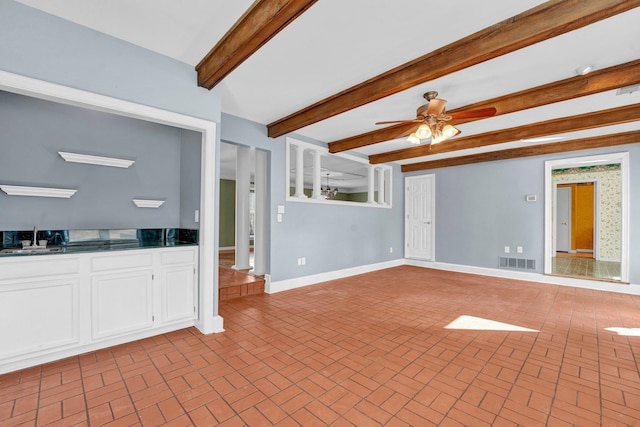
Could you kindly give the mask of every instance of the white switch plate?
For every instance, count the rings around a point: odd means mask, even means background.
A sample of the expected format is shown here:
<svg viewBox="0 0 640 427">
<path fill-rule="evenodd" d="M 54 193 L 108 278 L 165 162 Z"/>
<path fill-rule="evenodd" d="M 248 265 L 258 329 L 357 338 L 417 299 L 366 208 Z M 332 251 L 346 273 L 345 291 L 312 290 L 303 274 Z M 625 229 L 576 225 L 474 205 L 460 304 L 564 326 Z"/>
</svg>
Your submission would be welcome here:
<svg viewBox="0 0 640 427">
<path fill-rule="evenodd" d="M 302 257 L 301 259 L 301 263 L 302 265 L 306 265 L 306 257 Z"/>
<path fill-rule="evenodd" d="M 509 246 L 505 246 L 504 249 L 504 253 L 510 253 L 510 248 Z"/>
<path fill-rule="evenodd" d="M 523 247 L 521 246 L 517 246 L 517 253 L 523 253 Z"/>
<path fill-rule="evenodd" d="M 282 214 L 278 213 L 280 214 L 277 214 L 277 222 L 281 223 L 283 219 Z"/>
<path fill-rule="evenodd" d="M 197 224 L 199 221 L 199 210 L 195 210 L 194 216 L 194 220 Z"/>
<path fill-rule="evenodd" d="M 280 214 L 284 214 L 285 212 L 285 206 L 283 205 L 278 205 L 277 208 L 277 213 Z"/>
</svg>

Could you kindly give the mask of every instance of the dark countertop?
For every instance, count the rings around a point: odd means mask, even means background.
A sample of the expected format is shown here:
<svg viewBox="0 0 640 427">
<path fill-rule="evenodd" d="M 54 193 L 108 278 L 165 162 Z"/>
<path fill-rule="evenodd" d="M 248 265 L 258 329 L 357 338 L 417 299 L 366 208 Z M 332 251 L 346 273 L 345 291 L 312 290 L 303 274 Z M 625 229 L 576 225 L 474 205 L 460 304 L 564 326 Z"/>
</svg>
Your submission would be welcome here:
<svg viewBox="0 0 640 427">
<path fill-rule="evenodd" d="M 198 246 L 198 243 L 177 241 L 173 242 L 124 242 L 102 241 L 100 242 L 89 242 L 85 244 L 73 244 L 61 246 L 50 245 L 45 249 L 31 249 L 27 248 L 23 249 L 19 247 L 4 249 L 0 251 L 0 257 L 22 256 L 45 255 L 67 254 L 74 253 L 103 252 L 140 249 L 149 249 L 173 247 Z"/>
<path fill-rule="evenodd" d="M 0 231 L 0 257 L 65 254 L 74 253 L 103 252 L 140 249 L 149 249 L 198 245 L 198 230 L 170 228 L 166 229 L 128 229 L 73 230 L 37 230 L 37 241 L 47 240 L 46 248 L 36 247 L 27 247 L 23 249 L 21 245 L 22 241 L 32 242 L 34 237 L 34 231 Z M 83 239 L 88 236 L 94 236 L 98 239 Z"/>
</svg>

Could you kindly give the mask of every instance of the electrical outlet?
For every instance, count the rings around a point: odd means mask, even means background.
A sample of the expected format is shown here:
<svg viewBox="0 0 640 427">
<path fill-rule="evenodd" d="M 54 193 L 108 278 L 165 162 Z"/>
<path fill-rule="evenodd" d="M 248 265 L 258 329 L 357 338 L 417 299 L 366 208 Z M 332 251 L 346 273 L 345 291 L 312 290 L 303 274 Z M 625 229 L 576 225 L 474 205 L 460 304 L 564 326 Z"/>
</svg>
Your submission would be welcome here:
<svg viewBox="0 0 640 427">
<path fill-rule="evenodd" d="M 277 215 L 277 222 L 281 223 L 283 219 L 283 215 L 279 213 Z"/>
<path fill-rule="evenodd" d="M 198 223 L 199 221 L 199 210 L 195 210 L 194 217 L 194 222 Z"/>
<path fill-rule="evenodd" d="M 504 249 L 504 253 L 510 253 L 510 248 L 509 246 L 505 246 Z"/>
<path fill-rule="evenodd" d="M 521 246 L 517 246 L 517 253 L 523 253 L 523 247 Z"/>
<path fill-rule="evenodd" d="M 297 259 L 297 264 L 298 266 L 302 265 L 302 259 L 300 258 Z"/>
<path fill-rule="evenodd" d="M 393 253 L 393 247 L 390 247 L 389 249 L 389 253 Z"/>
<path fill-rule="evenodd" d="M 306 257 L 302 257 L 301 259 L 301 263 L 302 265 L 306 265 Z"/>
</svg>

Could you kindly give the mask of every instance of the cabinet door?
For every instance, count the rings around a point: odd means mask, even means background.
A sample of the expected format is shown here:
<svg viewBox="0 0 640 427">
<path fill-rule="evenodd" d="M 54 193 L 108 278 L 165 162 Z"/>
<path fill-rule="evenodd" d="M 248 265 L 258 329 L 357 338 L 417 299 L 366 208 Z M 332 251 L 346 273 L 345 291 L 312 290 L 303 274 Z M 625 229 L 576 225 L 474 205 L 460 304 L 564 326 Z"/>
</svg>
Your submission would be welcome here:
<svg viewBox="0 0 640 427">
<path fill-rule="evenodd" d="M 152 309 L 153 301 L 153 282 L 151 269 L 126 273 L 98 275 L 93 276 L 91 282 L 92 316 L 92 339 L 106 338 L 153 327 L 153 313 Z"/>
<path fill-rule="evenodd" d="M 4 359 L 31 353 L 35 354 L 60 347 L 78 343 L 78 278 L 31 282 L 0 286 L 0 359 Z"/>
<path fill-rule="evenodd" d="M 194 319 L 195 313 L 195 274 L 193 265 L 187 265 L 183 266 L 167 267 L 162 269 L 162 322 L 164 323 L 182 320 Z"/>
</svg>

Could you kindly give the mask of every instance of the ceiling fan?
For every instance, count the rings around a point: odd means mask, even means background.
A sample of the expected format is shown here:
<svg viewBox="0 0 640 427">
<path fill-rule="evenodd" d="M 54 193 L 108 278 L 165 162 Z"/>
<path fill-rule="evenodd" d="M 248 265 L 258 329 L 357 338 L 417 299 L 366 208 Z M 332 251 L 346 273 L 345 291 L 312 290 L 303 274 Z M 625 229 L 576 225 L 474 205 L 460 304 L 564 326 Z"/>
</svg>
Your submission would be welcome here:
<svg viewBox="0 0 640 427">
<path fill-rule="evenodd" d="M 469 111 L 464 111 L 457 113 L 447 114 L 445 109 L 447 101 L 442 99 L 437 98 L 439 92 L 435 91 L 428 91 L 423 96 L 427 100 L 427 104 L 421 105 L 416 112 L 416 118 L 411 120 L 384 121 L 375 123 L 378 125 L 385 124 L 419 123 L 416 130 L 408 137 L 407 141 L 414 144 L 420 144 L 423 139 L 431 138 L 431 144 L 436 144 L 459 134 L 460 130 L 447 122 L 453 119 L 472 119 L 490 117 L 496 114 L 496 109 L 493 107 Z"/>
</svg>

